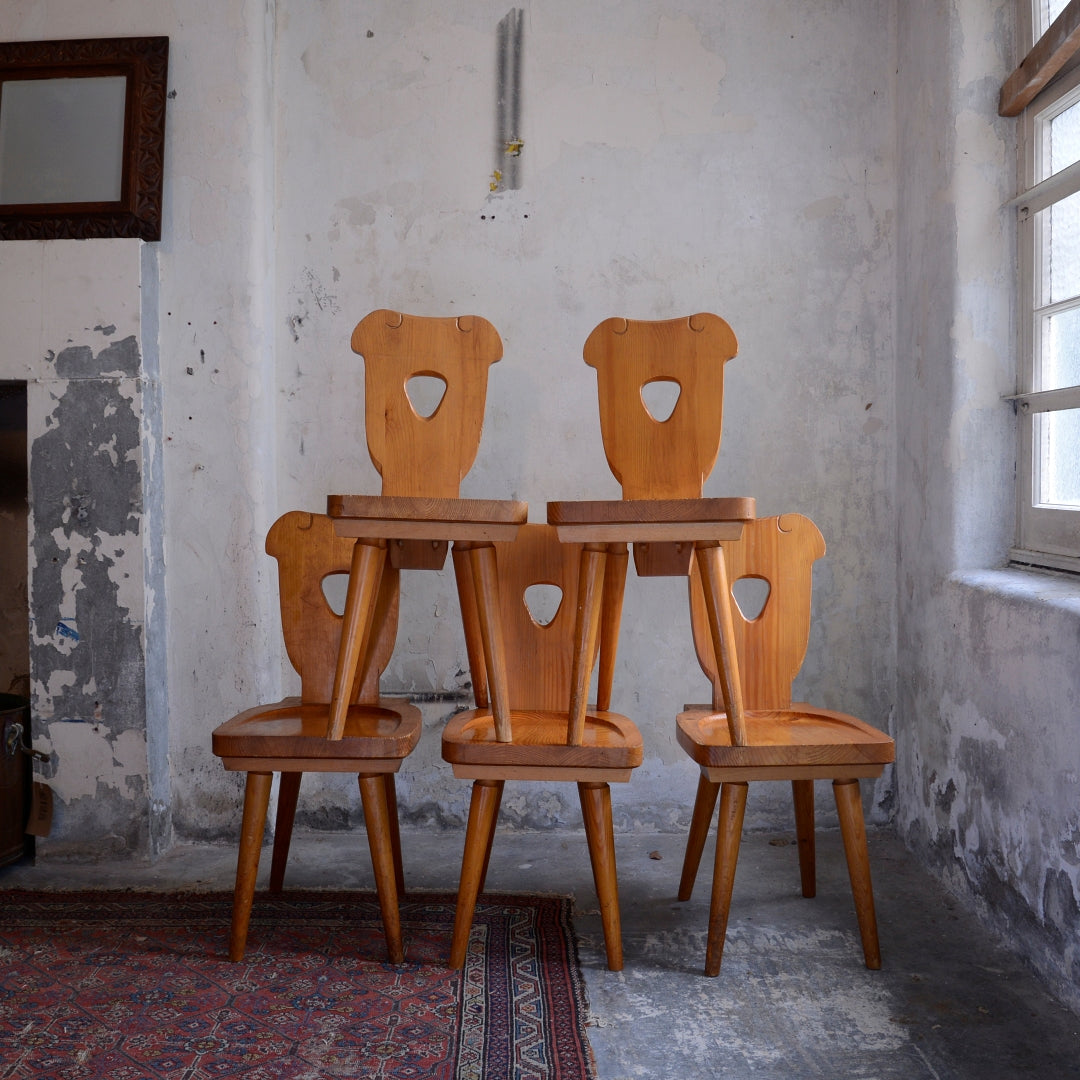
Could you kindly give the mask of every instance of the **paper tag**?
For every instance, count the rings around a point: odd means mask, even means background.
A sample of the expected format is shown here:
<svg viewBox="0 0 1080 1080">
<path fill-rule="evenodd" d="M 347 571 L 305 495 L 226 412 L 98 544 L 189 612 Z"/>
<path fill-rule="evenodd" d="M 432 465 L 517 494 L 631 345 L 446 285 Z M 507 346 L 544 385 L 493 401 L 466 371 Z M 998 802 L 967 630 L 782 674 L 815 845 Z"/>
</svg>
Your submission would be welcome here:
<svg viewBox="0 0 1080 1080">
<path fill-rule="evenodd" d="M 37 837 L 47 837 L 51 830 L 53 811 L 53 794 L 51 788 L 43 783 L 34 781 L 32 788 L 32 799 L 29 819 L 25 830 L 27 834 Z"/>
</svg>

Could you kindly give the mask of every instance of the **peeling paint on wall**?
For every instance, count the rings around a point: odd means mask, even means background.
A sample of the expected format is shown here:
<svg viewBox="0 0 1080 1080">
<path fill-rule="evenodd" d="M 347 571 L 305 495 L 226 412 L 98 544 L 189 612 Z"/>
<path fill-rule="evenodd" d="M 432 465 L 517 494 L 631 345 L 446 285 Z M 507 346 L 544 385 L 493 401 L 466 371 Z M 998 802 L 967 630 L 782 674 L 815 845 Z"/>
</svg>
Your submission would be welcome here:
<svg viewBox="0 0 1080 1080">
<path fill-rule="evenodd" d="M 91 855 L 103 842 L 112 851 L 120 843 L 145 850 L 148 827 L 142 533 L 143 525 L 140 355 L 136 338 L 128 335 L 97 350 L 91 344 L 71 344 L 50 358 L 53 376 L 34 385 L 38 408 L 29 448 L 31 528 L 30 587 L 32 696 L 35 721 L 35 745 L 51 755 L 46 776 L 58 799 L 51 846 L 72 855 Z M 97 824 L 88 836 L 76 822 L 91 817 Z"/>
</svg>

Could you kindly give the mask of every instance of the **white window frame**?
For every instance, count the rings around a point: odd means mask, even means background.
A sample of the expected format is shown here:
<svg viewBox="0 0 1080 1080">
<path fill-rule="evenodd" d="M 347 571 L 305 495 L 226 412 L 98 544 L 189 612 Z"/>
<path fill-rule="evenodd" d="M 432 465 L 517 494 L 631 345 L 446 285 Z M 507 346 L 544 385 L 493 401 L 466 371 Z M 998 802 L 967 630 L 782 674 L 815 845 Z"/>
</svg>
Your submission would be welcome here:
<svg viewBox="0 0 1080 1080">
<path fill-rule="evenodd" d="M 1018 415 L 1017 508 L 1017 539 L 1010 555 L 1012 562 L 1080 572 L 1080 509 L 1036 504 L 1035 495 L 1040 489 L 1037 430 L 1044 413 L 1080 408 L 1080 386 L 1040 392 L 1036 388 L 1040 322 L 1035 303 L 1040 302 L 1038 274 L 1041 266 L 1039 230 L 1035 229 L 1036 212 L 1080 190 L 1080 163 L 1072 165 L 1040 183 L 1035 182 L 1037 157 L 1040 153 L 1041 120 L 1080 100 L 1080 68 L 1051 82 L 1023 111 L 1018 134 L 1020 196 L 1012 202 L 1017 209 L 1017 245 L 1019 277 L 1019 362 L 1016 394 L 1012 398 Z M 1030 5 L 1021 1 L 1020 7 L 1033 20 Z"/>
</svg>

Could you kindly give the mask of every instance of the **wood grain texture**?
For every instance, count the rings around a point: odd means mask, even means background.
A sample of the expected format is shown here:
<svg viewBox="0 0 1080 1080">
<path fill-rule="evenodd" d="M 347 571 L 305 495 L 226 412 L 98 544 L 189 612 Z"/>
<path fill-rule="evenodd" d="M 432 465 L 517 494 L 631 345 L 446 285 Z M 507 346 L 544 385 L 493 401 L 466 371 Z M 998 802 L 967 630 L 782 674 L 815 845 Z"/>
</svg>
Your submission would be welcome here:
<svg viewBox="0 0 1080 1080">
<path fill-rule="evenodd" d="M 1023 110 L 1080 49 L 1080 0 L 1071 0 L 1004 83 L 999 94 L 999 116 L 1018 116 Z"/>
<path fill-rule="evenodd" d="M 331 520 L 326 516 L 296 511 L 284 514 L 272 526 L 266 538 L 266 551 L 277 560 L 282 631 L 290 662 L 301 678 L 301 695 L 305 701 L 330 703 L 341 635 L 342 618 L 332 610 L 323 592 L 324 579 L 335 574 L 349 574 L 356 544 L 353 539 L 337 536 Z M 367 681 L 354 683 L 348 700 L 372 702 L 378 699 L 378 676 L 390 660 L 397 633 L 399 598 L 399 575 L 394 568 L 384 566 L 373 621 L 376 631 L 359 672 Z"/>
<path fill-rule="evenodd" d="M 528 507 L 526 502 L 515 500 L 474 499 L 361 495 L 336 495 L 327 496 L 327 514 L 334 519 L 353 518 L 367 520 L 387 519 L 402 525 L 412 522 L 476 525 L 519 525 L 527 521 Z"/>
<path fill-rule="evenodd" d="M 749 497 L 694 498 L 669 498 L 659 497 L 652 499 L 552 501 L 547 504 L 547 519 L 549 524 L 558 525 L 621 524 L 625 525 L 652 524 L 703 524 L 717 522 L 746 522 L 755 519 L 756 499 Z"/>
<path fill-rule="evenodd" d="M 351 338 L 351 349 L 364 357 L 366 434 L 369 454 L 382 479 L 382 495 L 457 498 L 460 482 L 475 460 L 482 431 L 489 367 L 502 357 L 502 342 L 495 328 L 481 316 L 419 317 L 383 309 L 370 313 L 356 325 Z M 431 416 L 423 418 L 413 407 L 405 386 L 414 376 L 434 376 L 446 382 L 444 396 Z"/>
<path fill-rule="evenodd" d="M 567 713 L 510 711 L 514 738 L 512 742 L 501 742 L 497 738 L 491 713 L 486 710 L 470 710 L 455 715 L 448 721 L 443 733 L 443 758 L 453 764 L 518 765 L 537 767 L 548 766 L 586 771 L 591 768 L 618 769 L 635 768 L 643 761 L 643 747 L 640 730 L 621 714 L 592 711 L 587 714 L 581 745 L 567 744 Z"/>
<path fill-rule="evenodd" d="M 700 498 L 704 481 L 711 472 L 719 450 L 722 428 L 724 364 L 737 354 L 737 340 L 729 325 L 716 315 L 704 313 L 685 318 L 657 321 L 638 321 L 612 317 L 594 328 L 584 346 L 584 361 L 597 372 L 601 432 L 608 465 L 622 487 L 623 499 Z M 677 383 L 681 393 L 670 416 L 660 423 L 649 413 L 642 395 L 643 387 L 658 380 Z"/>
</svg>

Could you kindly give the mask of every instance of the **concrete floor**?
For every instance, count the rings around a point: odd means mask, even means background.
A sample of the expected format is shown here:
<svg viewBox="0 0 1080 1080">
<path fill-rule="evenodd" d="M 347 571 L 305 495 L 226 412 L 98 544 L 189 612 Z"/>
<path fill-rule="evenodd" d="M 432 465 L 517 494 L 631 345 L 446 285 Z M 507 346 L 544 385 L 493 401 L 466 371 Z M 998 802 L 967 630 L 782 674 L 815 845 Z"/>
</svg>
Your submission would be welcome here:
<svg viewBox="0 0 1080 1080">
<path fill-rule="evenodd" d="M 619 974 L 605 970 L 601 929 L 583 834 L 497 834 L 488 880 L 491 890 L 572 893 L 592 1019 L 590 1035 L 601 1080 L 729 1078 L 848 1078 L 922 1080 L 1080 1077 L 1080 1019 L 1050 998 L 1020 960 L 997 943 L 919 868 L 894 837 L 871 834 L 871 856 L 884 965 L 877 973 L 864 968 L 839 834 L 818 833 L 818 896 L 811 901 L 800 897 L 796 850 L 786 837 L 751 834 L 744 839 L 721 974 L 716 980 L 703 978 L 709 883 L 704 866 L 691 902 L 675 900 L 684 840 L 677 834 L 617 836 L 626 967 Z M 235 855 L 233 847 L 181 845 L 153 864 L 42 864 L 0 868 L 0 888 L 231 888 Z M 286 886 L 372 888 L 365 838 L 358 833 L 296 833 Z M 402 835 L 407 881 L 412 888 L 455 889 L 462 839 L 457 833 L 408 832 Z"/>
</svg>

